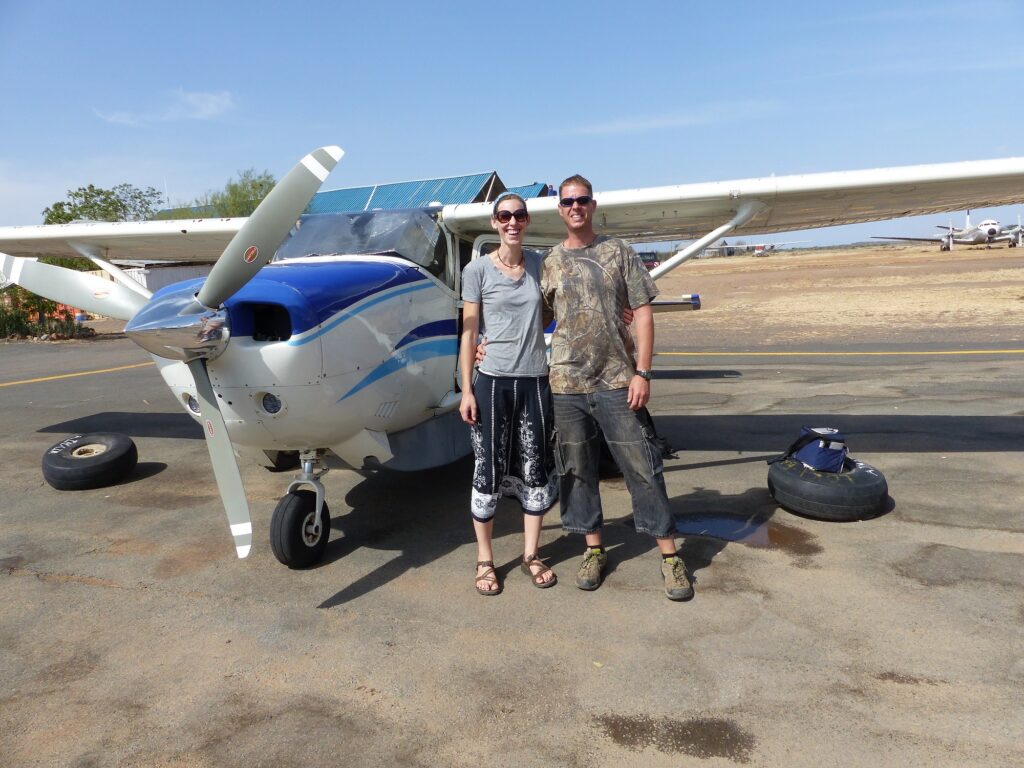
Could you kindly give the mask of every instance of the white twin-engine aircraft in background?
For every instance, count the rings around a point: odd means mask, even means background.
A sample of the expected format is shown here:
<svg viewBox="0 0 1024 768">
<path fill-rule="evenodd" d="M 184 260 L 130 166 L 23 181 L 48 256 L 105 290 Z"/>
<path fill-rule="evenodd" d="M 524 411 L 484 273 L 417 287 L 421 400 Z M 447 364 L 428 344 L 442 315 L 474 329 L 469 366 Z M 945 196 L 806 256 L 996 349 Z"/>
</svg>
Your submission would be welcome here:
<svg viewBox="0 0 1024 768">
<path fill-rule="evenodd" d="M 950 251 L 954 245 L 984 245 L 988 247 L 995 243 L 1006 242 L 1010 248 L 1024 245 L 1024 234 L 1019 215 L 1017 225 L 1004 226 L 994 219 L 987 219 L 974 226 L 970 220 L 970 211 L 967 210 L 964 228 L 955 228 L 951 222 L 947 225 L 935 225 L 940 229 L 946 230 L 944 234 L 932 237 L 872 236 L 876 239 L 917 242 L 929 242 L 938 243 L 941 251 Z"/>
<path fill-rule="evenodd" d="M 470 452 L 468 431 L 458 416 L 457 362 L 461 268 L 498 240 L 490 225 L 491 203 L 438 206 L 414 210 L 302 215 L 312 197 L 343 154 L 337 146 L 314 150 L 283 178 L 250 217 L 210 220 L 70 224 L 0 228 L 0 276 L 52 300 L 127 322 L 126 334 L 150 353 L 178 403 L 201 424 L 239 558 L 250 552 L 253 527 L 235 455 L 273 466 L 294 458 L 300 470 L 272 515 L 270 541 L 275 556 L 289 567 L 307 567 L 322 559 L 331 527 L 321 476 L 329 468 L 420 470 L 450 462 Z M 1024 202 L 1024 158 L 740 180 L 597 193 L 597 230 L 637 242 L 694 240 L 650 271 L 657 279 L 728 234 L 770 233 Z M 152 295 L 114 265 L 115 261 L 217 261 L 209 276 L 168 286 Z M 531 245 L 551 245 L 565 237 L 555 197 L 529 199 Z M 116 282 L 35 261 L 45 255 L 86 257 L 111 274 Z"/>
</svg>

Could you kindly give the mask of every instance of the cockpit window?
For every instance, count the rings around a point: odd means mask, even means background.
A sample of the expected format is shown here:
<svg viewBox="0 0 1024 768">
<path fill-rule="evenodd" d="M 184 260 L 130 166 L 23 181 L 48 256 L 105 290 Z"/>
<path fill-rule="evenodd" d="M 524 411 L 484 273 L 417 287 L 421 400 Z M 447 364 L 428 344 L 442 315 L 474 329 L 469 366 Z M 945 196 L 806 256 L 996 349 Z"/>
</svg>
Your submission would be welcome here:
<svg viewBox="0 0 1024 768">
<path fill-rule="evenodd" d="M 445 266 L 446 243 L 434 214 L 428 211 L 416 210 L 386 210 L 304 215 L 275 254 L 274 261 L 280 261 L 311 256 L 377 254 L 396 255 L 424 267 L 437 276 L 443 275 Z"/>
</svg>

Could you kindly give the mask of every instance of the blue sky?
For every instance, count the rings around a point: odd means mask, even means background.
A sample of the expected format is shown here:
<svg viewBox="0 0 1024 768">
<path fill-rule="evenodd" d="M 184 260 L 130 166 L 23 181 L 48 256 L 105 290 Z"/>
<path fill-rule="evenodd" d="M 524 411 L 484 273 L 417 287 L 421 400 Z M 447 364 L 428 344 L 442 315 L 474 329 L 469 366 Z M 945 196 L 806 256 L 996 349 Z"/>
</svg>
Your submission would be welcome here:
<svg viewBox="0 0 1024 768">
<path fill-rule="evenodd" d="M 79 185 L 129 183 L 166 190 L 175 204 L 220 187 L 241 169 L 268 170 L 279 177 L 315 145 L 338 143 L 347 152 L 325 189 L 496 170 L 508 185 L 557 180 L 577 171 L 589 176 L 600 190 L 749 177 L 1024 155 L 1023 47 L 1024 3 L 1007 1 L 819 3 L 553 2 L 213 3 L 97 3 L 0 0 L 0 225 L 40 223 L 42 210 Z M 932 234 L 946 216 L 803 233 L 816 243 L 847 242 L 878 233 Z M 974 212 L 1015 222 L 1020 208 Z"/>
</svg>

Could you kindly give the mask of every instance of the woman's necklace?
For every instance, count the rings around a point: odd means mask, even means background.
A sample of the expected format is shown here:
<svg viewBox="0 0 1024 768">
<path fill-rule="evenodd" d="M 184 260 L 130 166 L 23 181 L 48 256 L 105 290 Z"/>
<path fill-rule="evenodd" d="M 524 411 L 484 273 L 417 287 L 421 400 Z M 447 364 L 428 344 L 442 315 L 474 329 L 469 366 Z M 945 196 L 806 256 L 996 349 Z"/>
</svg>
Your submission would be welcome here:
<svg viewBox="0 0 1024 768">
<path fill-rule="evenodd" d="M 507 262 L 502 258 L 500 248 L 495 253 L 498 260 L 502 265 L 511 270 L 516 270 L 523 266 L 523 258 L 521 254 L 520 259 L 516 264 L 511 264 Z"/>
</svg>

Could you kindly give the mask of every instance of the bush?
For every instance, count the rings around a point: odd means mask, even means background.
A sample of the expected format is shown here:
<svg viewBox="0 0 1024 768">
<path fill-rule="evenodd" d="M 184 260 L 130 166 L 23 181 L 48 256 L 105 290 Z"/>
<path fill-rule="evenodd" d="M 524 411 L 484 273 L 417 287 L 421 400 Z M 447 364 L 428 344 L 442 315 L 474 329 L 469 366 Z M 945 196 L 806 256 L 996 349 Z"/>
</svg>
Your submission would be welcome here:
<svg viewBox="0 0 1024 768">
<path fill-rule="evenodd" d="M 22 337 L 32 335 L 32 326 L 25 311 L 19 308 L 9 308 L 0 304 L 0 337 L 5 338 L 12 336 Z"/>
<path fill-rule="evenodd" d="M 8 338 L 14 336 L 20 338 L 57 334 L 64 338 L 72 338 L 85 335 L 91 335 L 91 329 L 84 329 L 88 333 L 83 333 L 83 327 L 77 324 L 71 311 L 66 309 L 57 312 L 55 303 L 31 294 L 17 287 L 12 287 L 0 292 L 0 338 Z"/>
</svg>

